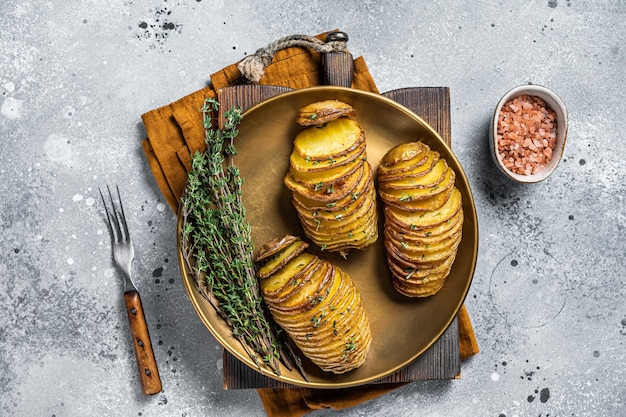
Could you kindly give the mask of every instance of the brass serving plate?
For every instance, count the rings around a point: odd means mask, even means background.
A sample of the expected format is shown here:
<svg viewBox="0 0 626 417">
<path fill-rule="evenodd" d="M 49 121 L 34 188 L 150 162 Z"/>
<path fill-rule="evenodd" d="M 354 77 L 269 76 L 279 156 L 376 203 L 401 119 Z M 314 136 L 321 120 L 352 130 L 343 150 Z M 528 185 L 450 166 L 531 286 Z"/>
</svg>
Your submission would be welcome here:
<svg viewBox="0 0 626 417">
<path fill-rule="evenodd" d="M 351 252 L 346 261 L 336 254 L 317 251 L 312 244 L 310 250 L 338 265 L 350 275 L 360 291 L 371 325 L 373 340 L 366 363 L 358 369 L 342 375 L 325 373 L 303 357 L 303 363 L 309 378 L 308 382 L 296 371 L 283 370 L 279 377 L 267 369 L 259 369 L 248 356 L 225 323 L 198 291 L 192 275 L 188 270 L 180 252 L 181 217 L 178 224 L 179 261 L 184 284 L 192 304 L 202 321 L 217 340 L 236 357 L 247 365 L 267 376 L 289 384 L 313 388 L 343 388 L 361 385 L 383 378 L 408 365 L 438 340 L 453 320 L 463 303 L 473 278 L 478 248 L 478 226 L 473 198 L 466 176 L 458 160 L 434 129 L 412 112 L 394 101 L 373 93 L 339 87 L 315 87 L 285 93 L 262 102 L 245 112 L 235 144 L 238 151 L 235 161 L 244 179 L 243 197 L 255 247 L 283 234 L 295 234 L 304 238 L 296 213 L 290 202 L 290 194 L 281 181 L 287 170 L 294 137 L 302 128 L 295 123 L 297 110 L 312 102 L 327 99 L 337 99 L 353 105 L 357 112 L 356 118 L 366 133 L 368 160 L 375 171 L 382 156 L 392 147 L 403 142 L 421 140 L 440 153 L 456 172 L 456 185 L 462 193 L 465 216 L 462 239 L 454 265 L 444 287 L 434 296 L 424 299 L 411 299 L 398 294 L 392 286 L 382 239 L 383 215 L 379 216 L 380 237 L 377 243 L 363 251 Z"/>
</svg>

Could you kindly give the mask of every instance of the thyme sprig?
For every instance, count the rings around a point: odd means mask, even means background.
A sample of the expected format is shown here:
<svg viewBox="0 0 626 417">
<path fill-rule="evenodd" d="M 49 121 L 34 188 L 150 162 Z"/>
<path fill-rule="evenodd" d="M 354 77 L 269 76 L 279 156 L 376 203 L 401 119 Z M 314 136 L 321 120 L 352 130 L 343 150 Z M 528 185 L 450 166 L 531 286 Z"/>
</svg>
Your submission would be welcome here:
<svg viewBox="0 0 626 417">
<path fill-rule="evenodd" d="M 234 164 L 233 157 L 237 154 L 234 143 L 242 117 L 241 109 L 234 108 L 224 113 L 225 123 L 223 128 L 217 129 L 212 126 L 212 116 L 219 108 L 219 102 L 208 98 L 201 109 L 205 131 L 206 153 L 196 152 L 192 157 L 192 169 L 188 176 L 187 186 L 181 202 L 183 222 L 182 235 L 182 245 L 184 257 L 189 268 L 193 273 L 199 290 L 231 328 L 233 336 L 239 340 L 250 357 L 259 368 L 262 362 L 273 370 L 275 374 L 280 375 L 279 359 L 290 371 L 295 365 L 303 373 L 299 360 L 289 346 L 279 335 L 279 328 L 273 321 L 261 296 L 254 269 L 251 230 L 242 201 L 242 180 L 239 170 Z"/>
</svg>

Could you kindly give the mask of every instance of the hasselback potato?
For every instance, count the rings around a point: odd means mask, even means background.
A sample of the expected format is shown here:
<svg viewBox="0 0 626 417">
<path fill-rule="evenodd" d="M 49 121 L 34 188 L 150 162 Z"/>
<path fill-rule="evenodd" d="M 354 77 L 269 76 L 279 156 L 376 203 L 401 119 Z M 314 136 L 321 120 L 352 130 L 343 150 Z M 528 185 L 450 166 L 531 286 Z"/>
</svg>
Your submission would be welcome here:
<svg viewBox="0 0 626 417">
<path fill-rule="evenodd" d="M 384 243 L 387 253 L 388 266 L 391 272 L 393 285 L 402 294 L 412 297 L 426 297 L 437 293 L 443 285 L 454 262 L 462 236 L 463 214 L 461 194 L 455 186 L 455 173 L 440 154 L 421 142 L 412 142 L 395 146 L 382 159 L 377 172 L 378 191 L 384 205 Z"/>
<path fill-rule="evenodd" d="M 360 294 L 350 278 L 343 270 L 327 261 L 305 251 L 308 245 L 296 236 L 285 236 L 266 243 L 255 257 L 261 293 L 276 323 L 283 328 L 303 354 L 324 371 L 340 374 L 362 366 L 367 356 L 372 338 L 369 322 L 365 313 Z"/>
<path fill-rule="evenodd" d="M 290 167 L 284 178 L 284 184 L 292 191 L 292 200 L 304 232 L 309 239 L 323 250 L 340 253 L 345 257 L 350 250 L 363 249 L 376 241 L 378 237 L 376 201 L 376 192 L 373 185 L 373 173 L 367 160 L 365 135 L 359 124 L 352 118 L 357 112 L 350 106 L 335 99 L 313 103 L 300 109 L 296 121 L 307 128 L 299 133 L 295 138 L 293 151 L 290 156 Z"/>
</svg>

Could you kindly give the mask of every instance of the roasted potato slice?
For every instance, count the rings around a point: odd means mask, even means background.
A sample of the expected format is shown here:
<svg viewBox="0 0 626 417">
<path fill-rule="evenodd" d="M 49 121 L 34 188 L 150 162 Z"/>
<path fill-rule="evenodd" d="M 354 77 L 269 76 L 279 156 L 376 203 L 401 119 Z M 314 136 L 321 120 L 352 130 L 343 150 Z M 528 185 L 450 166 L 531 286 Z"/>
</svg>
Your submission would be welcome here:
<svg viewBox="0 0 626 417">
<path fill-rule="evenodd" d="M 330 252 L 338 252 L 342 249 L 363 249 L 372 244 L 378 239 L 377 226 L 371 226 L 359 233 L 352 233 L 352 237 L 348 237 L 331 241 L 323 246 L 323 250 Z"/>
<path fill-rule="evenodd" d="M 425 188 L 397 189 L 379 189 L 379 194 L 383 200 L 392 202 L 397 204 L 430 198 L 431 197 L 438 193 L 447 191 L 448 189 L 453 187 L 455 182 L 455 175 L 456 175 L 452 169 L 448 168 L 441 182 L 438 183 L 430 187 Z"/>
<path fill-rule="evenodd" d="M 455 188 L 447 202 L 443 206 L 438 209 L 433 211 L 417 212 L 411 212 L 397 209 L 394 207 L 385 207 L 385 215 L 392 219 L 397 224 L 404 225 L 408 225 L 409 230 L 421 229 L 426 228 L 431 228 L 442 223 L 446 222 L 454 216 L 461 207 L 461 193 Z"/>
<path fill-rule="evenodd" d="M 435 154 L 429 155 L 430 149 L 427 145 L 421 142 L 410 142 L 405 144 L 399 145 L 389 150 L 381 160 L 378 170 L 379 177 L 385 177 L 389 175 L 401 175 L 410 170 L 420 166 L 427 162 L 429 157 L 432 165 L 432 158 Z"/>
<path fill-rule="evenodd" d="M 414 278 L 417 279 L 427 277 L 428 275 L 445 272 L 449 269 L 454 261 L 455 257 L 451 256 L 445 258 L 431 267 L 427 268 L 421 267 L 420 269 L 421 264 L 417 267 L 414 266 L 414 262 L 408 262 L 392 254 L 392 258 L 389 263 L 390 269 L 393 274 L 405 280 Z"/>
<path fill-rule="evenodd" d="M 422 252 L 415 252 L 408 249 L 399 248 L 400 252 L 410 259 L 417 263 L 422 262 L 428 263 L 433 262 L 442 261 L 454 253 L 456 253 L 457 248 L 460 243 L 460 239 L 452 242 L 452 244 L 450 247 L 439 250 Z"/>
<path fill-rule="evenodd" d="M 323 171 L 345 165 L 357 159 L 364 161 L 367 159 L 365 152 L 366 147 L 364 138 L 363 140 L 356 148 L 341 156 L 337 157 L 331 157 L 321 160 L 315 160 L 304 158 L 299 155 L 295 152 L 292 152 L 290 156 L 290 166 L 292 170 L 304 173 Z"/>
<path fill-rule="evenodd" d="M 314 261 L 314 256 L 308 253 L 302 253 L 288 262 L 277 271 L 268 277 L 262 278 L 260 283 L 262 291 L 265 293 L 272 294 L 278 292 L 296 276 L 304 270 L 307 265 Z"/>
<path fill-rule="evenodd" d="M 322 202 L 328 205 L 343 198 L 352 192 L 358 184 L 363 171 L 362 167 L 348 175 L 332 183 L 325 185 L 321 181 L 319 186 L 309 187 L 295 180 L 289 171 L 284 179 L 284 183 L 291 191 L 296 192 L 310 199 Z"/>
<path fill-rule="evenodd" d="M 356 239 L 361 240 L 363 236 L 358 236 L 358 233 L 364 233 L 369 232 L 369 227 L 372 227 L 378 223 L 371 215 L 365 215 L 347 223 L 333 227 L 317 227 L 317 225 L 311 225 L 307 223 L 302 224 L 304 231 L 311 240 L 328 244 L 346 239 L 353 242 Z M 371 204 L 375 204 L 373 200 Z"/>
<path fill-rule="evenodd" d="M 342 230 L 337 230 L 337 233 L 328 235 L 320 234 L 315 234 L 315 232 L 305 228 L 305 232 L 312 241 L 319 243 L 321 250 L 333 251 L 342 245 L 354 249 L 362 248 L 364 244 L 370 244 L 378 238 L 378 230 L 377 223 L 371 219 L 365 219 L 364 222 L 357 225 L 351 225 Z"/>
<path fill-rule="evenodd" d="M 355 214 L 356 212 L 366 201 L 371 200 L 367 194 L 362 194 L 355 199 L 351 199 L 351 203 L 340 210 L 332 210 L 333 206 L 322 209 L 311 209 L 303 207 L 295 200 L 293 205 L 297 207 L 298 213 L 310 223 L 318 223 L 318 220 L 339 221 L 346 217 Z"/>
<path fill-rule="evenodd" d="M 404 269 L 410 269 L 428 272 L 430 272 L 434 269 L 441 267 L 447 258 L 443 258 L 435 261 L 425 262 L 421 260 L 417 260 L 413 257 L 401 252 L 399 248 L 389 242 L 385 242 L 385 247 L 389 256 L 388 257 L 388 263 L 394 263 L 400 266 Z"/>
<path fill-rule="evenodd" d="M 387 230 L 385 233 L 385 238 L 389 240 L 393 245 L 400 247 L 400 251 L 410 257 L 420 261 L 429 262 L 426 258 L 432 254 L 441 252 L 442 253 L 446 253 L 452 248 L 460 242 L 461 231 L 460 231 L 453 235 L 434 244 L 426 245 L 417 244 L 411 241 L 405 240 L 396 240 Z"/>
<path fill-rule="evenodd" d="M 319 211 L 314 211 L 311 216 L 309 212 L 303 210 L 298 213 L 301 219 L 318 231 L 324 231 L 325 228 L 334 229 L 342 228 L 362 218 L 371 218 L 371 211 L 376 209 L 375 198 L 367 198 L 366 194 L 364 198 L 357 202 L 358 204 L 353 211 L 342 211 L 334 213 L 327 217 L 320 215 Z"/>
<path fill-rule="evenodd" d="M 392 211 L 388 211 L 385 207 L 385 222 L 389 223 L 389 227 L 396 228 L 397 230 L 401 230 L 405 233 L 409 233 L 416 238 L 425 238 L 437 236 L 445 233 L 455 226 L 458 221 L 462 222 L 463 216 L 462 210 L 460 209 L 449 219 L 433 226 L 429 227 L 421 227 L 408 223 L 404 223 L 403 221 L 388 215 Z"/>
<path fill-rule="evenodd" d="M 303 329 L 309 333 L 311 329 L 311 322 L 315 321 L 315 317 L 325 317 L 337 309 L 349 306 L 348 301 L 353 294 L 348 285 L 342 281 L 347 278 L 331 265 L 327 265 L 331 274 L 330 277 L 330 285 L 323 288 L 322 292 L 316 294 L 314 298 L 306 301 L 306 309 L 301 309 L 297 311 L 281 309 L 276 308 L 273 310 L 276 318 L 281 320 L 284 329 L 292 331 L 296 335 L 298 331 Z M 321 262 L 328 264 L 328 262 Z"/>
<path fill-rule="evenodd" d="M 307 281 L 298 287 L 287 298 L 276 303 L 270 303 L 269 307 L 271 311 L 292 314 L 308 311 L 313 306 L 315 306 L 322 294 L 328 293 L 334 284 L 334 276 L 335 274 L 334 267 L 324 262 L 325 265 L 321 268 Z"/>
<path fill-rule="evenodd" d="M 422 175 L 418 176 L 408 176 L 393 180 L 383 181 L 379 181 L 379 188 L 383 189 L 400 190 L 419 188 L 430 188 L 434 187 L 442 182 L 448 170 L 448 165 L 444 159 L 438 159 L 436 163 L 426 172 Z"/>
<path fill-rule="evenodd" d="M 429 197 L 418 200 L 404 201 L 387 201 L 386 205 L 402 210 L 412 212 L 416 212 L 433 211 L 438 209 L 444 205 L 447 202 L 451 195 L 454 187 L 451 187 L 446 190 L 444 190 Z"/>
<path fill-rule="evenodd" d="M 430 272 L 432 273 L 420 276 L 412 271 L 404 277 L 402 282 L 407 284 L 416 285 L 422 285 L 436 281 L 441 280 L 443 283 L 450 272 L 451 267 L 455 260 L 456 252 L 448 258 L 446 258 L 443 264 L 447 265 L 447 268 L 441 270 Z"/>
<path fill-rule="evenodd" d="M 294 151 L 303 159 L 311 161 L 324 161 L 330 159 L 336 159 L 345 155 L 356 149 L 361 145 L 364 138 L 363 132 L 359 124 L 354 120 L 346 118 L 339 118 L 319 127 L 309 128 L 302 131 L 297 134 L 294 141 Z"/>
<path fill-rule="evenodd" d="M 463 223 L 462 220 L 462 210 L 458 210 L 461 216 L 454 216 L 455 221 L 449 223 L 450 228 L 437 235 L 432 235 L 425 236 L 418 231 L 418 233 L 413 233 L 413 231 L 407 231 L 403 229 L 394 227 L 396 225 L 390 225 L 390 227 L 385 228 L 385 233 L 389 233 L 394 238 L 399 241 L 407 241 L 417 245 L 432 246 L 458 233 L 462 232 Z"/>
<path fill-rule="evenodd" d="M 351 161 L 344 165 L 334 166 L 325 170 L 321 171 L 302 172 L 298 171 L 292 167 L 290 167 L 289 172 L 294 180 L 310 188 L 314 189 L 322 186 L 326 187 L 339 180 L 353 173 L 364 165 L 363 164 L 362 159 L 356 158 L 355 160 Z M 363 148 L 363 153 L 365 152 L 365 148 Z"/>
<path fill-rule="evenodd" d="M 299 124 L 303 126 L 315 126 L 324 124 L 341 117 L 352 117 L 356 116 L 356 110 L 348 104 L 337 100 L 325 100 L 316 102 L 299 109 L 296 121 Z"/>
<path fill-rule="evenodd" d="M 311 262 L 305 266 L 296 274 L 278 291 L 265 291 L 265 298 L 267 302 L 275 303 L 279 303 L 290 297 L 296 290 L 309 282 L 309 280 L 321 273 L 325 273 L 325 268 L 329 266 L 314 257 Z"/>
<path fill-rule="evenodd" d="M 270 257 L 274 255 L 280 251 L 283 251 L 287 245 L 288 245 L 300 239 L 295 236 L 289 235 L 285 235 L 285 236 L 278 238 L 266 243 L 261 247 L 257 253 L 254 258 L 256 263 L 262 263 L 266 261 Z"/>
<path fill-rule="evenodd" d="M 298 209 L 313 211 L 315 210 L 338 211 L 343 210 L 357 199 L 361 197 L 365 193 L 370 192 L 374 187 L 371 168 L 369 164 L 363 164 L 363 173 L 356 187 L 347 195 L 343 198 L 330 203 L 326 203 L 311 199 L 308 198 L 299 193 L 293 193 L 294 206 Z"/>
<path fill-rule="evenodd" d="M 300 339 L 301 347 L 302 351 L 311 358 L 316 356 L 321 360 L 327 359 L 334 352 L 341 352 L 344 337 L 359 332 L 369 324 L 359 316 L 348 314 L 345 309 L 338 309 L 333 311 L 325 310 L 312 318 L 310 322 L 314 323 L 317 327 L 315 333 L 305 328 L 293 330 L 294 336 L 294 341 Z M 349 305 L 354 305 L 356 301 L 356 297 L 351 297 L 348 301 Z"/>
<path fill-rule="evenodd" d="M 296 240 L 275 256 L 269 258 L 263 258 L 268 260 L 257 270 L 257 276 L 261 278 L 267 278 L 291 260 L 302 253 L 308 246 L 308 244 L 302 241 Z"/>
<path fill-rule="evenodd" d="M 382 172 L 381 165 L 378 169 L 378 179 L 379 185 L 383 185 L 387 182 L 406 178 L 419 177 L 428 173 L 438 161 L 440 157 L 439 153 L 435 151 L 429 151 L 418 162 L 409 161 L 412 165 L 407 166 L 403 171 L 393 171 L 385 173 Z"/>
<path fill-rule="evenodd" d="M 427 297 L 437 293 L 442 288 L 445 281 L 445 277 L 448 274 L 444 274 L 438 279 L 434 279 L 419 283 L 415 283 L 407 282 L 406 280 L 398 279 L 393 280 L 393 286 L 398 292 L 411 297 Z"/>
</svg>

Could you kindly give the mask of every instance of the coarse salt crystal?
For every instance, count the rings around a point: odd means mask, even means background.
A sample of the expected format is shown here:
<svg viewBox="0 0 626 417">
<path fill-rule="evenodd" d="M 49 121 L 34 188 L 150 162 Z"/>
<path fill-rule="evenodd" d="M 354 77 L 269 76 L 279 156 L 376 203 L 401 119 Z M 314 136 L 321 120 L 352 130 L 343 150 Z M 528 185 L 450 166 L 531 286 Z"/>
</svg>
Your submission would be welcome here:
<svg viewBox="0 0 626 417">
<path fill-rule="evenodd" d="M 502 108 L 498 118 L 497 131 L 496 137 L 498 150 L 502 156 L 502 160 L 511 162 L 505 166 L 513 172 L 524 175 L 539 173 L 550 162 L 556 142 L 556 134 L 557 126 L 555 113 L 546 105 L 545 101 L 538 97 L 526 95 L 521 95 L 508 101 Z M 519 150 L 521 145 L 524 150 Z"/>
</svg>

